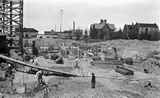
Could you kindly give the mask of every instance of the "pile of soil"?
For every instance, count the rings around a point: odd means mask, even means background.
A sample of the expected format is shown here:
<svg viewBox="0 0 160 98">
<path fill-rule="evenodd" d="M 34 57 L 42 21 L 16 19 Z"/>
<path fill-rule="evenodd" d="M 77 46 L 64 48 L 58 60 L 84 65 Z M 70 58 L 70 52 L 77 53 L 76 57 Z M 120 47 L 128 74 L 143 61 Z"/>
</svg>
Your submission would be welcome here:
<svg viewBox="0 0 160 98">
<path fill-rule="evenodd" d="M 111 47 L 116 47 L 118 54 L 119 57 L 131 57 L 135 58 L 138 57 L 144 59 L 146 59 L 151 52 L 155 51 L 159 51 L 160 42 L 156 41 L 158 42 L 154 41 L 138 40 L 108 40 L 110 41 L 101 42 L 93 43 L 89 45 L 94 47 L 96 44 L 96 46 L 104 48 L 104 50 L 106 50 Z"/>
</svg>

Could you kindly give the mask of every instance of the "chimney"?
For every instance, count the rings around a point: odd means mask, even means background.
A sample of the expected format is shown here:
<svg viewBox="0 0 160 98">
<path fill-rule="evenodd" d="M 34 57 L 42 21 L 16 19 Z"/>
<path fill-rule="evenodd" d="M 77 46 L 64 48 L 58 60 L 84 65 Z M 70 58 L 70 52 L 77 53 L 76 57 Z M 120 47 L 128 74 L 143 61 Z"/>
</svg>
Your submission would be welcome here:
<svg viewBox="0 0 160 98">
<path fill-rule="evenodd" d="M 75 21 L 73 21 L 73 34 L 75 31 Z"/>
<path fill-rule="evenodd" d="M 107 20 L 105 18 L 104 21 L 105 25 L 107 22 Z"/>
<path fill-rule="evenodd" d="M 103 23 L 103 19 L 102 20 L 101 18 L 100 23 Z"/>
</svg>

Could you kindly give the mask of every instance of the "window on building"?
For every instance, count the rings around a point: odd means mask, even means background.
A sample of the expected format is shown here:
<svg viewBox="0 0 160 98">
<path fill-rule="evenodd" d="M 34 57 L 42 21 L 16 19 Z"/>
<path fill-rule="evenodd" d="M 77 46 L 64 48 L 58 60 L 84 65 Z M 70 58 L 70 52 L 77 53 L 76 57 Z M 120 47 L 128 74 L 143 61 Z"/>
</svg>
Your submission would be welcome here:
<svg viewBox="0 0 160 98">
<path fill-rule="evenodd" d="M 157 31 L 159 31 L 159 29 L 157 28 L 154 29 Z"/>
<path fill-rule="evenodd" d="M 145 28 L 145 33 L 148 33 L 148 28 Z"/>
<path fill-rule="evenodd" d="M 27 34 L 24 36 L 27 38 L 30 36 Z"/>
</svg>

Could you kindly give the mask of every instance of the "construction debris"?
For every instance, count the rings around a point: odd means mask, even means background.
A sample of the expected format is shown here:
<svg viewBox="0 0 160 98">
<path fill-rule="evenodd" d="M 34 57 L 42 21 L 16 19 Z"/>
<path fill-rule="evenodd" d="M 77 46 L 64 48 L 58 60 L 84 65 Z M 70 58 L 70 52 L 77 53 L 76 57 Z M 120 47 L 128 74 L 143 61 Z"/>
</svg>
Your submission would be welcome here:
<svg viewBox="0 0 160 98">
<path fill-rule="evenodd" d="M 152 58 L 150 58 L 148 59 L 141 64 L 140 65 L 142 69 L 143 70 L 145 71 L 143 72 L 151 73 L 160 74 L 159 69 L 160 71 L 160 64 L 159 60 Z"/>
<path fill-rule="evenodd" d="M 121 66 L 117 66 L 115 70 L 117 72 L 124 75 L 134 75 L 134 72 L 133 71 L 128 69 Z"/>
<path fill-rule="evenodd" d="M 97 44 L 97 47 L 91 46 L 88 48 L 80 48 L 68 49 L 68 56 L 63 56 L 64 64 L 57 64 L 50 58 L 52 53 L 43 54 L 43 55 L 35 58 L 37 65 L 33 65 L 38 67 L 42 66 L 50 69 L 51 70 L 62 70 L 62 72 L 67 72 L 81 76 L 81 77 L 64 78 L 54 77 L 44 77 L 47 85 L 46 88 L 38 89 L 36 87 L 37 82 L 36 78 L 34 74 L 30 74 L 17 72 L 15 74 L 14 84 L 14 88 L 18 88 L 14 91 L 19 93 L 14 95 L 5 93 L 8 96 L 12 96 L 12 98 L 15 98 L 22 95 L 28 97 L 40 98 L 41 97 L 48 96 L 53 98 L 58 97 L 72 97 L 76 97 L 93 98 L 91 97 L 100 98 L 107 98 L 105 97 L 114 98 L 124 97 L 134 98 L 138 98 L 152 96 L 154 95 L 147 92 L 151 91 L 157 96 L 160 90 L 158 88 L 160 84 L 158 79 L 159 67 L 159 60 L 153 56 L 156 54 L 153 50 L 157 51 L 157 43 L 153 42 L 142 41 L 142 42 L 135 40 L 129 40 L 129 42 L 122 40 L 116 41 L 111 41 L 103 42 L 103 44 Z M 103 51 L 106 57 L 104 59 L 99 55 L 101 51 L 101 45 L 104 46 L 110 43 L 110 46 L 105 47 L 116 47 L 116 51 L 118 55 L 113 54 L 116 52 Z M 96 79 L 96 85 L 95 89 L 91 89 L 91 81 L 92 77 L 91 73 L 95 73 Z M 76 61 L 76 57 L 78 57 L 78 68 L 74 68 L 74 62 Z M 24 86 L 19 84 L 23 81 L 26 85 L 25 89 L 24 91 Z M 88 53 L 93 55 L 84 55 L 85 53 L 88 54 Z M 156 91 L 152 89 L 156 86 Z M 6 89 L 6 92 L 12 91 Z M 1 87 L 0 91 L 4 92 Z M 148 47 L 156 47 L 154 49 Z M 150 83 L 146 81 L 152 80 Z M 134 46 L 135 42 L 137 46 Z M 77 48 L 79 44 L 76 44 Z M 62 50 L 65 50 L 64 46 Z M 145 46 L 148 49 L 144 49 Z M 157 76 L 153 75 L 157 73 Z M 134 44 L 129 44 L 131 42 Z M 109 56 L 109 54 L 112 55 L 113 56 Z M 138 49 L 134 48 L 137 47 Z M 127 53 L 128 50 L 128 55 Z M 1 86 L 1 81 L 0 84 Z"/>
</svg>

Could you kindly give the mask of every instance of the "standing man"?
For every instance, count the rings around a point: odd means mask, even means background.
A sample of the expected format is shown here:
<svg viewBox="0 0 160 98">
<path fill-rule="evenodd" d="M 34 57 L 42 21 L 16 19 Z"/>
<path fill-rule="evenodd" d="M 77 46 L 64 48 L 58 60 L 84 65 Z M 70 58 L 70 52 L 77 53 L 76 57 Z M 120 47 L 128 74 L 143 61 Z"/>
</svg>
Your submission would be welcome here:
<svg viewBox="0 0 160 98">
<path fill-rule="evenodd" d="M 92 73 L 91 86 L 91 88 L 95 88 L 96 82 L 96 78 L 94 73 Z"/>
<path fill-rule="evenodd" d="M 33 58 L 33 64 L 38 66 L 39 65 L 38 60 L 38 59 L 35 55 Z"/>
<path fill-rule="evenodd" d="M 7 69 L 6 67 L 5 77 L 10 80 L 10 84 L 12 90 L 13 88 L 13 81 L 15 77 L 15 66 L 10 64 L 9 63 Z"/>
<path fill-rule="evenodd" d="M 47 84 L 45 82 L 43 79 L 43 72 L 41 70 L 37 72 L 36 75 L 39 87 L 41 84 L 42 86 Z"/>
<path fill-rule="evenodd" d="M 114 52 L 114 58 L 117 59 L 118 59 L 117 47 L 116 49 L 116 47 L 112 47 L 112 48 Z"/>
<path fill-rule="evenodd" d="M 79 69 L 80 68 L 79 65 L 79 58 L 77 56 L 75 60 L 75 66 L 73 67 Z"/>
</svg>

